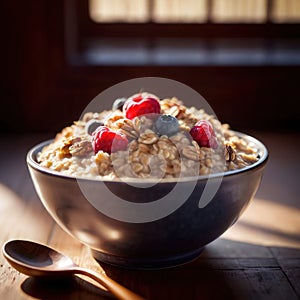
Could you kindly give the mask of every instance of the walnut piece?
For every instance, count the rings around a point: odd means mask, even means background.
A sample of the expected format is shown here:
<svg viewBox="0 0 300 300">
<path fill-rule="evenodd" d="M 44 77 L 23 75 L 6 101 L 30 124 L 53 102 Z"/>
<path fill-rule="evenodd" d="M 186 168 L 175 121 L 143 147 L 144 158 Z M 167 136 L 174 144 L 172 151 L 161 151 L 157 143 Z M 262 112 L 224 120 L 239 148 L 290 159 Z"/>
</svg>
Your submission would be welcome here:
<svg viewBox="0 0 300 300">
<path fill-rule="evenodd" d="M 224 156 L 226 161 L 229 162 L 234 161 L 236 157 L 236 153 L 234 149 L 230 144 L 226 144 L 224 150 Z"/>
</svg>

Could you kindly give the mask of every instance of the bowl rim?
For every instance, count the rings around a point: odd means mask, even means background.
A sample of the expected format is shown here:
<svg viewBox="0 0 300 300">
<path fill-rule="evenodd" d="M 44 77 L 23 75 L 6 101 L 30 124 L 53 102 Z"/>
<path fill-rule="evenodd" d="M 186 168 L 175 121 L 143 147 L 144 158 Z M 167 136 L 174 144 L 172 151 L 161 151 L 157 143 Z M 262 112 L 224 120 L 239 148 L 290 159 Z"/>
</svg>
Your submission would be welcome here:
<svg viewBox="0 0 300 300">
<path fill-rule="evenodd" d="M 249 142 L 254 143 L 257 147 L 259 151 L 260 156 L 258 160 L 254 163 L 240 169 L 231 170 L 223 172 L 219 172 L 206 175 L 190 176 L 179 178 L 163 178 L 157 181 L 156 178 L 141 178 L 143 179 L 136 178 L 132 178 L 126 177 L 126 180 L 118 178 L 111 179 L 107 178 L 102 179 L 100 178 L 90 178 L 82 176 L 75 176 L 64 174 L 60 172 L 49 169 L 40 165 L 36 160 L 37 153 L 44 147 L 52 142 L 55 139 L 49 139 L 41 142 L 32 147 L 27 153 L 26 158 L 27 165 L 36 170 L 43 173 L 51 176 L 58 177 L 71 180 L 77 180 L 94 182 L 104 182 L 108 183 L 125 182 L 143 183 L 148 182 L 167 183 L 186 182 L 193 181 L 206 180 L 216 178 L 221 178 L 235 175 L 259 168 L 264 166 L 268 160 L 269 154 L 267 147 L 259 140 L 251 135 L 241 132 L 233 130 L 229 130 L 239 137 L 245 139 Z"/>
</svg>

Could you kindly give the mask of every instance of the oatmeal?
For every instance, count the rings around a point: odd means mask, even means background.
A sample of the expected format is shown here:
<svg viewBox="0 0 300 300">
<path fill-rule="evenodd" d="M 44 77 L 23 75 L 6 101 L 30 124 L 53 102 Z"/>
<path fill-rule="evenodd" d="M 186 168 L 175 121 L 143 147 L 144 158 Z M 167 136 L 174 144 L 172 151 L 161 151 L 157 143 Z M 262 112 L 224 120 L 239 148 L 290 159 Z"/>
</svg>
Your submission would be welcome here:
<svg viewBox="0 0 300 300">
<path fill-rule="evenodd" d="M 237 136 L 229 128 L 228 124 L 222 124 L 212 115 L 207 114 L 204 110 L 185 106 L 182 101 L 174 97 L 160 100 L 157 96 L 146 93 L 140 93 L 128 98 L 117 99 L 114 103 L 111 110 L 86 113 L 81 120 L 76 121 L 56 135 L 55 139 L 38 154 L 37 160 L 43 166 L 52 170 L 68 175 L 85 178 L 112 179 L 120 177 L 137 178 L 174 178 L 209 174 L 239 169 L 252 164 L 258 160 L 258 150 L 247 141 Z"/>
</svg>

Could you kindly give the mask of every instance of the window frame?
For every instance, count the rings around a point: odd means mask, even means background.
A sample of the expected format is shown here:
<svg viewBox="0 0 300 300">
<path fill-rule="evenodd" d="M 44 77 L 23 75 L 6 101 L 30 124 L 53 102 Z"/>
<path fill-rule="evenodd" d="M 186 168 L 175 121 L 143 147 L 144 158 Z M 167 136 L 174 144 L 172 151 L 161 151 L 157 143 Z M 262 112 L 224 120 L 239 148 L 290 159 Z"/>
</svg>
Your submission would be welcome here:
<svg viewBox="0 0 300 300">
<path fill-rule="evenodd" d="M 69 0 L 74 6 L 77 16 L 78 36 L 82 39 L 86 38 L 109 37 L 128 37 L 133 38 L 142 36 L 149 39 L 158 37 L 201 38 L 207 39 L 218 38 L 256 38 L 290 38 L 299 37 L 300 27 L 300 23 L 274 23 L 269 21 L 269 16 L 267 22 L 263 23 L 214 23 L 209 20 L 204 23 L 156 23 L 152 22 L 142 23 L 97 23 L 92 20 L 89 15 L 89 0 Z M 268 6 L 272 3 L 268 0 Z M 268 12 L 271 11 L 269 7 Z"/>
</svg>

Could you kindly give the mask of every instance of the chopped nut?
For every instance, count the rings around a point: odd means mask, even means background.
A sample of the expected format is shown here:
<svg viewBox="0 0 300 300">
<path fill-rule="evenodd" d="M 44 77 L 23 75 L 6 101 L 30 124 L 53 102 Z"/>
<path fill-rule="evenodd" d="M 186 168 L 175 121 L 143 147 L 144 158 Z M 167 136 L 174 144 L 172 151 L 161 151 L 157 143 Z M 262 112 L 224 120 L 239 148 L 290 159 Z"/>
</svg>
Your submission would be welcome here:
<svg viewBox="0 0 300 300">
<path fill-rule="evenodd" d="M 88 154 L 92 152 L 93 150 L 92 144 L 90 140 L 86 139 L 84 139 L 79 141 L 74 143 L 74 144 L 69 147 L 70 154 L 76 156 L 83 156 Z"/>
<path fill-rule="evenodd" d="M 232 146 L 228 144 L 225 147 L 224 152 L 224 156 L 226 161 L 229 162 L 234 161 L 236 157 L 236 153 Z"/>
<path fill-rule="evenodd" d="M 103 176 L 103 175 L 107 175 L 108 173 L 111 169 L 111 160 L 109 154 L 102 151 L 99 151 L 95 156 L 95 161 L 97 165 L 99 174 Z"/>
<path fill-rule="evenodd" d="M 66 157 L 70 157 L 72 155 L 70 151 L 70 147 L 74 144 L 80 141 L 81 139 L 78 137 L 69 137 L 69 138 L 62 140 L 59 149 L 59 157 L 63 158 Z"/>
</svg>

